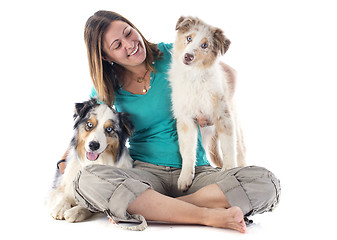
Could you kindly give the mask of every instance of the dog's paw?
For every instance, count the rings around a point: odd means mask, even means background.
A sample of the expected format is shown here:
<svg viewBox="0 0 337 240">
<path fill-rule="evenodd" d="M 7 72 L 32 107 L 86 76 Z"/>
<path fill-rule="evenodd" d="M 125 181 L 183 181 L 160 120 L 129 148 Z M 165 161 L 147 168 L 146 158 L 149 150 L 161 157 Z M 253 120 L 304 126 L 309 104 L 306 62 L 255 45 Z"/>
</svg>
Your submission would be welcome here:
<svg viewBox="0 0 337 240">
<path fill-rule="evenodd" d="M 84 220 L 90 217 L 94 213 L 92 213 L 87 209 L 83 207 L 79 206 L 75 206 L 75 207 L 69 209 L 64 213 L 64 217 L 66 221 L 71 222 L 79 222 Z"/>
<path fill-rule="evenodd" d="M 64 220 L 64 213 L 71 208 L 71 204 L 70 203 L 66 201 L 63 201 L 59 203 L 52 209 L 51 214 L 52 217 L 57 220 Z"/>
<path fill-rule="evenodd" d="M 191 173 L 186 174 L 188 173 L 181 173 L 178 179 L 178 188 L 180 191 L 184 191 L 188 190 L 188 189 L 191 185 L 194 178 L 194 174 L 193 172 Z"/>
</svg>

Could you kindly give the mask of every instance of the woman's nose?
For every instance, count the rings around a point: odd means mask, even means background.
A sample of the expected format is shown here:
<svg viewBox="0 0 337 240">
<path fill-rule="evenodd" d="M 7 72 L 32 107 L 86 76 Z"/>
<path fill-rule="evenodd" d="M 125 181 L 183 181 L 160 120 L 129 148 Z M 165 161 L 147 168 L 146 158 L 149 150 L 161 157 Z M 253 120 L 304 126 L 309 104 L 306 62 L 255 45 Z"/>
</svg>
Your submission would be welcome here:
<svg viewBox="0 0 337 240">
<path fill-rule="evenodd" d="M 128 39 L 124 39 L 123 41 L 122 39 L 124 47 L 127 49 L 132 49 L 134 46 L 134 42 Z"/>
</svg>

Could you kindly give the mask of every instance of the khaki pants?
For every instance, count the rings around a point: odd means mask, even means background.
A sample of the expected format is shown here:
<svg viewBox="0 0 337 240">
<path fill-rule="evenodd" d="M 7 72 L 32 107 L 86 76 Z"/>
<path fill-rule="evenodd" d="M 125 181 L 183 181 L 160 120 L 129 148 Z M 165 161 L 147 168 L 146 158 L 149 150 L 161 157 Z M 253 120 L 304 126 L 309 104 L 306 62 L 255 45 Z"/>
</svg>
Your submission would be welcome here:
<svg viewBox="0 0 337 240">
<path fill-rule="evenodd" d="M 191 186 L 186 192 L 179 191 L 177 187 L 177 182 L 181 169 L 177 168 L 154 165 L 136 160 L 132 169 L 121 169 L 105 165 L 90 165 L 81 170 L 74 181 L 75 197 L 79 204 L 94 212 L 105 212 L 109 217 L 115 221 L 136 222 L 142 222 L 141 226 L 135 227 L 134 230 L 143 230 L 146 226 L 145 219 L 139 215 L 130 215 L 127 211 L 128 205 L 147 189 L 150 188 L 158 192 L 172 197 L 176 197 L 193 193 L 205 186 L 216 183 L 223 192 L 231 206 L 236 206 L 240 207 L 246 217 L 248 216 L 273 210 L 279 202 L 280 190 L 280 184 L 278 179 L 269 171 L 264 168 L 253 166 L 241 168 L 234 168 L 226 171 L 222 171 L 211 166 L 200 166 L 195 168 L 195 177 Z"/>
</svg>

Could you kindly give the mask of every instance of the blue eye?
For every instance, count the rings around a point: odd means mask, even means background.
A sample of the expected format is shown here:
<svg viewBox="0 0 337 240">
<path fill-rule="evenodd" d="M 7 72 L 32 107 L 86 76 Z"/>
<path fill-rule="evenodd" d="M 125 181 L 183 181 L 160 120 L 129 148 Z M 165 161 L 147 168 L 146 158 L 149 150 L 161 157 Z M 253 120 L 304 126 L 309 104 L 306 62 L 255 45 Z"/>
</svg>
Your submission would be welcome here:
<svg viewBox="0 0 337 240">
<path fill-rule="evenodd" d="M 107 133 L 111 133 L 113 129 L 111 128 L 113 127 L 107 127 L 106 130 Z"/>
<path fill-rule="evenodd" d="M 87 122 L 87 126 L 89 129 L 93 127 L 93 124 L 91 122 Z"/>
<path fill-rule="evenodd" d="M 192 37 L 190 36 L 188 36 L 187 39 L 188 42 L 191 42 L 192 41 Z"/>
<path fill-rule="evenodd" d="M 208 44 L 206 43 L 204 43 L 200 46 L 204 49 L 206 49 L 208 46 Z"/>
</svg>

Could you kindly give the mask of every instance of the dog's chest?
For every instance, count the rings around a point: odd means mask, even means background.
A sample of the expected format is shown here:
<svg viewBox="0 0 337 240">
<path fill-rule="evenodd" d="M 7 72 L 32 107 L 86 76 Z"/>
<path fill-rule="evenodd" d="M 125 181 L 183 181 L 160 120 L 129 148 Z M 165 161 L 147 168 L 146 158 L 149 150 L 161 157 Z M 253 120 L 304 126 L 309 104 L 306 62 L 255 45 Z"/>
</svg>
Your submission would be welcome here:
<svg viewBox="0 0 337 240">
<path fill-rule="evenodd" d="M 214 104 L 216 99 L 222 94 L 221 80 L 216 77 L 215 75 L 211 74 L 196 72 L 186 72 L 182 75 L 181 75 L 179 80 L 175 82 L 172 86 L 173 100 L 172 98 L 174 109 L 176 114 L 181 115 L 181 114 L 188 115 L 192 117 L 200 117 L 211 116 L 214 108 Z"/>
</svg>

